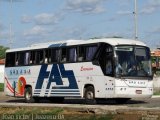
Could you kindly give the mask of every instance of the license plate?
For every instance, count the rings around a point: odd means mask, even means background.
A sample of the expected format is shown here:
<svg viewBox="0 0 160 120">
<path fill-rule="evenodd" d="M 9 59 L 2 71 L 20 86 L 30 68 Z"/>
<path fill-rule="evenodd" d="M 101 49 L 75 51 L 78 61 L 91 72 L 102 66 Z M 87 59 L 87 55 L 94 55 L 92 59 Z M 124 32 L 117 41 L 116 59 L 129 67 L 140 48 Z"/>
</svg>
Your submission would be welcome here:
<svg viewBox="0 0 160 120">
<path fill-rule="evenodd" d="M 142 94 L 142 90 L 136 90 L 136 94 Z"/>
</svg>

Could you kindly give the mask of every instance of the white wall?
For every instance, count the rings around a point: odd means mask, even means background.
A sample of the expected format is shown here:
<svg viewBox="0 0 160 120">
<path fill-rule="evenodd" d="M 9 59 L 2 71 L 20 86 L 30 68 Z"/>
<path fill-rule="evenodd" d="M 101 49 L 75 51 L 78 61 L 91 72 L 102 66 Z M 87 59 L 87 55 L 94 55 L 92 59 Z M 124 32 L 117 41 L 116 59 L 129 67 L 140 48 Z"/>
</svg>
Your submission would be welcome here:
<svg viewBox="0 0 160 120">
<path fill-rule="evenodd" d="M 0 65 L 0 83 L 4 83 L 4 65 Z"/>
<path fill-rule="evenodd" d="M 159 76 L 155 76 L 157 77 L 154 77 L 153 82 L 154 92 L 160 92 L 160 77 Z"/>
</svg>

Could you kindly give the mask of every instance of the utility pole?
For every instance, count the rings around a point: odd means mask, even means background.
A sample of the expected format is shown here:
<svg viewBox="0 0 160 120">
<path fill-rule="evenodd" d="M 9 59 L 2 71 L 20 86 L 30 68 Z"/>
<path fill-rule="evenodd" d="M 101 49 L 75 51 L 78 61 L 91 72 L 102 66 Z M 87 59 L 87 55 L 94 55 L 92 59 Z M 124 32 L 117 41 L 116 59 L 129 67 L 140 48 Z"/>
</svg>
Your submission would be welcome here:
<svg viewBox="0 0 160 120">
<path fill-rule="evenodd" d="M 134 13 L 134 19 L 135 33 L 135 40 L 139 39 L 138 38 L 138 26 L 137 13 L 137 0 L 135 0 L 134 3 L 135 4 L 134 7 L 135 7 L 134 10 L 133 15 Z"/>
<path fill-rule="evenodd" d="M 13 41 L 12 36 L 13 38 L 12 29 L 12 8 L 13 0 L 10 0 L 10 32 L 9 45 L 10 49 L 11 49 Z"/>
</svg>

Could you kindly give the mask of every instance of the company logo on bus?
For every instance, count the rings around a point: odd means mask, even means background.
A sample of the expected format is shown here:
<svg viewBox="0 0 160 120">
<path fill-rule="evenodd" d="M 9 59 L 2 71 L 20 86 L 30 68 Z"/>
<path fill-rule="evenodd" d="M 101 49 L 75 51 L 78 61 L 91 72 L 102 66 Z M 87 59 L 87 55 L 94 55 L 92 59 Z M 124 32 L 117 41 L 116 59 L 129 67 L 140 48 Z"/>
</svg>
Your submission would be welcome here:
<svg viewBox="0 0 160 120">
<path fill-rule="evenodd" d="M 41 89 L 43 85 L 44 80 L 47 79 L 49 79 L 46 81 L 48 81 L 46 89 L 49 89 L 53 87 L 60 89 L 60 88 L 63 89 L 78 89 L 78 87 L 75 76 L 73 70 L 65 70 L 65 68 L 63 64 L 53 64 L 52 68 L 49 71 L 48 66 L 49 65 L 44 64 L 46 65 L 42 65 L 40 71 L 37 81 L 36 87 L 34 88 L 39 89 Z M 67 86 L 64 84 L 63 79 L 68 79 L 68 83 L 69 83 Z"/>
<path fill-rule="evenodd" d="M 81 71 L 92 71 L 93 69 L 94 68 L 84 67 L 82 66 L 80 70 Z"/>
<path fill-rule="evenodd" d="M 18 88 L 18 92 L 21 96 L 22 95 L 24 94 L 25 84 L 26 86 L 26 81 L 24 77 L 20 77 L 18 80 L 17 86 Z"/>
</svg>

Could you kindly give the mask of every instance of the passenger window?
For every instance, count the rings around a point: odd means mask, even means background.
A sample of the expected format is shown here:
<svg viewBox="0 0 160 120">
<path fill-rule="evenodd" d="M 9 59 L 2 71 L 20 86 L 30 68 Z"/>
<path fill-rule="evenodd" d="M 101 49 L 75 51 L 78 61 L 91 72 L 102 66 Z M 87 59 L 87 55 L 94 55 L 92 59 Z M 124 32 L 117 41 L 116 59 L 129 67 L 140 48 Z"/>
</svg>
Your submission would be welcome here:
<svg viewBox="0 0 160 120">
<path fill-rule="evenodd" d="M 79 48 L 78 55 L 78 61 L 84 61 L 86 56 L 86 48 L 84 46 L 80 46 Z"/>
<path fill-rule="evenodd" d="M 77 52 L 76 48 L 70 48 L 69 51 L 69 62 L 76 62 L 77 58 Z"/>
<path fill-rule="evenodd" d="M 29 65 L 30 56 L 30 52 L 26 52 L 25 54 L 24 65 Z"/>
<path fill-rule="evenodd" d="M 15 66 L 15 53 L 7 53 L 6 56 L 6 67 L 11 67 Z"/>
<path fill-rule="evenodd" d="M 39 50 L 41 51 L 37 51 L 36 54 L 36 64 L 40 64 L 44 63 L 44 61 L 43 57 L 44 59 L 43 54 L 44 56 L 43 50 Z"/>
<path fill-rule="evenodd" d="M 86 60 L 88 61 L 92 60 L 94 56 L 96 51 L 97 51 L 97 46 L 90 46 L 86 48 Z"/>
<path fill-rule="evenodd" d="M 44 62 L 45 64 L 50 63 L 51 63 L 51 49 L 47 49 L 46 51 L 45 49 L 45 57 Z"/>
<path fill-rule="evenodd" d="M 35 57 L 35 51 L 31 51 L 30 58 L 30 64 L 32 65 L 36 63 L 35 59 L 36 55 Z"/>
<path fill-rule="evenodd" d="M 59 60 L 59 50 L 57 49 L 51 49 L 51 62 L 54 63 L 58 62 Z"/>
<path fill-rule="evenodd" d="M 66 62 L 67 60 L 67 49 L 66 48 L 62 48 L 61 51 L 61 62 Z"/>
<path fill-rule="evenodd" d="M 25 57 L 25 56 L 24 52 L 20 52 L 16 53 L 16 66 L 20 66 L 24 65 Z"/>
</svg>

